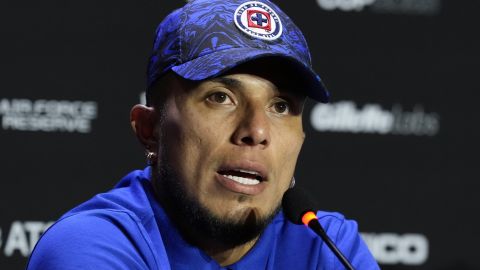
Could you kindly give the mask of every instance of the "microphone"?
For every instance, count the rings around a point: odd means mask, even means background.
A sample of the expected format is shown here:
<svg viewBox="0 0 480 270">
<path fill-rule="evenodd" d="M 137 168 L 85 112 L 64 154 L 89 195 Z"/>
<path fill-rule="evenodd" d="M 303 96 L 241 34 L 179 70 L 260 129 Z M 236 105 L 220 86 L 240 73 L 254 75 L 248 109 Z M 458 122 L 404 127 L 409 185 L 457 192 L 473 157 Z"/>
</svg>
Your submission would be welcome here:
<svg viewBox="0 0 480 270">
<path fill-rule="evenodd" d="M 282 200 L 282 208 L 288 220 L 295 224 L 304 224 L 314 231 L 327 245 L 347 270 L 354 270 L 352 265 L 336 246 L 332 240 L 328 236 L 320 224 L 314 210 L 314 201 L 305 190 L 297 187 L 295 187 L 287 190 L 284 194 Z"/>
</svg>

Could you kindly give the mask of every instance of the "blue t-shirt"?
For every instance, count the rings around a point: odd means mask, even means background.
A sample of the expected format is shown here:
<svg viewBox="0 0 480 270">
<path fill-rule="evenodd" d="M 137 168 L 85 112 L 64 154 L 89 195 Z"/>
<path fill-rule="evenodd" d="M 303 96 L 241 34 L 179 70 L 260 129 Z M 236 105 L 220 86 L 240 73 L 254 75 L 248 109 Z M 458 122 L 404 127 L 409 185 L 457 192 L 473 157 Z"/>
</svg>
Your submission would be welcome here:
<svg viewBox="0 0 480 270">
<path fill-rule="evenodd" d="M 133 171 L 124 178 L 109 192 L 100 194 L 68 212 L 46 231 L 36 246 L 31 256 L 27 269 L 31 270 L 44 269 L 52 270 L 89 269 L 101 269 L 130 270 L 134 269 L 189 270 L 207 270 L 220 269 L 247 270 L 268 269 L 275 270 L 308 269 L 327 270 L 344 268 L 322 240 L 303 225 L 296 225 L 287 221 L 282 212 L 277 215 L 264 231 L 252 249 L 236 263 L 223 267 L 200 249 L 187 243 L 172 224 L 163 209 L 155 199 L 150 179 L 150 167 L 142 171 Z M 316 213 L 327 233 L 357 270 L 380 269 L 358 233 L 356 222 L 346 219 L 338 213 L 320 212 Z"/>
</svg>

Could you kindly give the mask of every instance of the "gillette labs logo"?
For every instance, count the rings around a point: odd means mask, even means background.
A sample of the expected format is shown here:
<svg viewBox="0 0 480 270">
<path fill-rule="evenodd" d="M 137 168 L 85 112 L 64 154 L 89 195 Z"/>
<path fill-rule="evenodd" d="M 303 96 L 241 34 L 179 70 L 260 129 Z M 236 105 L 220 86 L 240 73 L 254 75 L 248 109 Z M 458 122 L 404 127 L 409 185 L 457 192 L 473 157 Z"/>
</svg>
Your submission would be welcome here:
<svg viewBox="0 0 480 270">
<path fill-rule="evenodd" d="M 352 101 L 342 101 L 337 103 L 325 104 L 318 104 L 311 110 L 311 124 L 314 129 L 321 132 L 334 132 L 355 133 L 404 135 L 419 136 L 434 136 L 438 134 L 440 129 L 440 116 L 436 113 L 430 113 L 426 112 L 422 105 L 416 105 L 410 110 L 404 109 L 402 105 L 394 104 L 391 109 L 384 109 L 378 104 L 366 104 L 360 108 Z"/>
</svg>

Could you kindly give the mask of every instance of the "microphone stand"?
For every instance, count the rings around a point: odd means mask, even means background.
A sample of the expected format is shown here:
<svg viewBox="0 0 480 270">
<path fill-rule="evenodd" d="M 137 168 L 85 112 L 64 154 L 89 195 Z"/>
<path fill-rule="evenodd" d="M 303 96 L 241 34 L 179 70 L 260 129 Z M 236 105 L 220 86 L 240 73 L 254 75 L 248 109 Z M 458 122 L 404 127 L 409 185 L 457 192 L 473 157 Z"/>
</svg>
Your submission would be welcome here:
<svg viewBox="0 0 480 270">
<path fill-rule="evenodd" d="M 318 220 L 319 219 L 313 219 L 308 223 L 308 227 L 312 229 L 315 233 L 320 236 L 331 250 L 340 261 L 346 269 L 351 270 L 355 270 L 348 260 L 341 252 L 336 246 L 333 242 L 328 236 L 325 231 L 320 224 Z"/>
</svg>

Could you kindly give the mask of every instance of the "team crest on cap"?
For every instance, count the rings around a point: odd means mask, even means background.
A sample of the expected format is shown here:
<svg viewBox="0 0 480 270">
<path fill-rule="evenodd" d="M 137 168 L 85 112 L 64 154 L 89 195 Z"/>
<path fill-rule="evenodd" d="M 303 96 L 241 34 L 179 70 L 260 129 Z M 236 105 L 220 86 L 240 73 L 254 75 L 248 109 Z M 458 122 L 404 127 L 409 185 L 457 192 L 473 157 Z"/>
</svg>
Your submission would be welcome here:
<svg viewBox="0 0 480 270">
<path fill-rule="evenodd" d="M 234 16 L 234 20 L 237 27 L 245 33 L 253 37 L 265 40 L 274 40 L 280 37 L 282 33 L 282 25 L 279 17 L 273 9 L 264 3 L 256 1 L 252 1 L 241 4 L 236 10 Z"/>
</svg>

